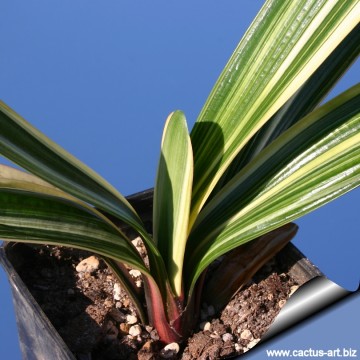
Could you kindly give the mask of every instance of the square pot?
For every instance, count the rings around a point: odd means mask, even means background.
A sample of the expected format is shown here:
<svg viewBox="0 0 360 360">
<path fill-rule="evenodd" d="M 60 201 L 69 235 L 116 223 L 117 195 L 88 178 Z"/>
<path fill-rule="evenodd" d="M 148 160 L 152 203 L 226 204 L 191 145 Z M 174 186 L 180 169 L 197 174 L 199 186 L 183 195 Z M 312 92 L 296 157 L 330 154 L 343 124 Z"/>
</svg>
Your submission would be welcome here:
<svg viewBox="0 0 360 360">
<path fill-rule="evenodd" d="M 21 351 L 24 359 L 28 360 L 43 359 L 66 360 L 75 360 L 75 356 L 72 353 L 32 295 L 17 272 L 16 268 L 19 257 L 15 243 L 5 243 L 0 249 L 0 260 L 8 276 L 12 291 L 20 342 Z M 277 254 L 277 259 L 289 269 L 288 274 L 300 285 L 301 285 L 316 277 L 324 275 L 294 246 L 290 242 L 286 247 Z M 147 227 L 151 228 L 152 214 L 152 190 L 147 190 L 128 197 L 128 199 L 133 206 L 142 217 L 143 221 Z M 118 224 L 128 235 L 131 230 L 123 226 L 123 224 Z"/>
</svg>

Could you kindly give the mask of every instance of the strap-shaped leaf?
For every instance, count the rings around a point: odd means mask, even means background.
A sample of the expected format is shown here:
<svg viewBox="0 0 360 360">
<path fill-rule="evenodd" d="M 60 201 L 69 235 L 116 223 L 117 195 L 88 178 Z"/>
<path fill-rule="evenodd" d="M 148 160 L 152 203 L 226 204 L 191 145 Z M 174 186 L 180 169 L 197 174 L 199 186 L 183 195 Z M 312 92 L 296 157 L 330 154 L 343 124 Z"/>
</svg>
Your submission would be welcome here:
<svg viewBox="0 0 360 360">
<path fill-rule="evenodd" d="M 81 162 L 52 141 L 26 121 L 19 115 L 2 102 L 0 102 L 0 153 L 18 165 L 68 193 L 105 211 L 115 216 L 129 224 L 139 231 L 142 235 L 146 233 L 140 219 L 126 199 L 114 188 L 100 176 Z"/>
<path fill-rule="evenodd" d="M 124 237 L 120 231 L 95 210 L 83 206 L 68 199 L 59 197 L 59 193 L 54 196 L 46 194 L 49 189 L 46 184 L 43 188 L 44 193 L 30 192 L 30 183 L 26 184 L 17 189 L 14 181 L 12 187 L 7 183 L 0 181 L 0 238 L 11 241 L 68 246 L 87 250 L 103 256 L 105 261 L 110 265 L 130 293 L 128 294 L 132 297 L 142 320 L 145 319 L 139 295 L 128 281 L 122 265 L 116 265 L 122 263 L 141 271 L 147 285 L 147 297 L 156 297 L 156 304 L 149 304 L 150 316 L 155 318 L 161 315 L 164 319 L 166 315 L 164 304 L 167 297 L 159 290 L 168 286 L 165 273 L 161 283 L 157 283 L 145 265 L 141 257 L 129 240 Z M 172 330 L 169 324 L 165 321 L 163 325 L 168 327 L 160 334 L 165 339 L 165 335 L 171 336 Z M 30 179 L 26 175 L 26 180 Z"/>
<path fill-rule="evenodd" d="M 317 107 L 322 100 L 351 65 L 358 56 L 360 52 L 360 23 L 351 32 L 340 44 L 326 60 L 309 79 L 285 104 L 253 137 L 240 152 L 233 161 L 217 185 L 212 195 L 214 195 L 242 169 L 249 161 L 283 132 Z"/>
<path fill-rule="evenodd" d="M 13 241 L 35 243 L 63 245 L 87 250 L 98 254 L 127 264 L 147 274 L 149 273 L 140 256 L 127 240 L 122 237 L 121 233 L 107 223 L 101 218 L 96 216 L 87 209 L 66 199 L 38 193 L 0 186 L 0 238 Z"/>
<path fill-rule="evenodd" d="M 360 85 L 357 85 L 315 111 L 285 132 L 250 163 L 212 199 L 199 216 L 188 241 L 187 254 L 189 258 L 187 273 L 193 283 L 210 262 L 222 254 L 305 214 L 349 191 L 360 184 Z"/>
<path fill-rule="evenodd" d="M 132 244 L 116 225 L 111 222 L 108 217 L 105 216 L 99 211 L 80 200 L 70 195 L 37 177 L 33 175 L 4 165 L 0 165 L 0 189 L 7 189 L 32 193 L 59 198 L 62 201 L 68 201 L 72 204 L 81 208 L 90 213 L 96 218 L 100 219 L 115 231 L 122 239 L 122 241 L 126 241 L 131 248 L 133 248 Z M 162 260 L 158 251 L 152 241 L 151 241 L 148 252 L 148 256 L 152 267 L 152 276 L 156 278 L 160 289 L 166 298 L 167 290 L 167 275 Z M 101 252 L 96 250 L 97 243 L 95 242 L 92 250 L 97 253 Z M 150 282 L 155 280 L 149 279 Z M 0 208 L 2 205 L 0 202 Z"/>
<path fill-rule="evenodd" d="M 166 265 L 168 271 L 170 282 L 177 296 L 181 296 L 182 286 L 182 270 L 186 241 L 188 234 L 188 225 L 191 197 L 191 192 L 193 173 L 193 160 L 190 139 L 184 114 L 177 110 L 168 117 L 164 130 L 161 149 L 161 156 L 158 169 L 156 184 L 154 191 L 154 213 L 153 220 L 154 232 L 153 230 L 154 239 L 161 253 Z"/>
<path fill-rule="evenodd" d="M 194 220 L 220 178 L 237 154 L 249 140 L 287 101 L 307 80 L 351 30 L 360 22 L 360 3 L 356 0 L 343 1 L 309 0 L 290 1 L 276 0 L 269 0 L 265 4 L 244 36 L 222 73 L 202 110 L 191 134 L 194 152 L 194 185 L 191 215 L 191 224 Z"/>
<path fill-rule="evenodd" d="M 48 138 L 2 102 L 0 102 L 0 153 L 27 170 L 75 197 L 87 202 L 125 222 L 136 229 L 142 236 L 148 251 L 149 260 L 154 277 L 159 281 L 166 278 L 166 273 L 162 259 L 153 242 L 133 208 L 121 194 L 100 176 Z M 161 286 L 161 290 L 165 292 L 165 286 Z"/>
<path fill-rule="evenodd" d="M 102 220 L 115 230 L 115 232 L 120 234 L 121 238 L 121 241 L 127 241 L 131 248 L 130 242 L 122 232 L 106 217 L 101 213 L 80 200 L 56 188 L 50 184 L 35 176 L 5 165 L 0 165 L 0 188 L 25 191 L 45 195 L 50 195 L 62 199 L 70 200 L 73 203 L 80 205 L 80 207 L 91 213 L 96 217 Z M 139 291 L 125 266 L 117 261 L 103 256 L 103 258 L 116 274 L 118 279 L 127 291 L 132 300 L 143 323 L 147 322 L 142 308 L 143 301 L 141 303 L 142 296 L 140 296 Z"/>
<path fill-rule="evenodd" d="M 39 194 L 53 196 L 62 199 L 68 200 L 72 203 L 79 205 L 81 208 L 85 209 L 96 217 L 100 218 L 109 225 L 119 232 L 124 239 L 126 237 L 117 226 L 113 224 L 110 220 L 97 210 L 86 203 L 80 200 L 57 188 L 36 176 L 8 166 L 0 164 L 0 188 L 5 189 L 20 190 Z"/>
</svg>

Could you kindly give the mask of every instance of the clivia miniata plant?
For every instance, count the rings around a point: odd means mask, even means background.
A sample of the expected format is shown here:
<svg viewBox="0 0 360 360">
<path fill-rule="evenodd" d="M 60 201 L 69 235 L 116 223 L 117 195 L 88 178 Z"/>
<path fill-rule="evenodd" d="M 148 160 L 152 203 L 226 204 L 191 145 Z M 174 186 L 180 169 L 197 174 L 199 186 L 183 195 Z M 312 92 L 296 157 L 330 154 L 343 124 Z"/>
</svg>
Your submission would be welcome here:
<svg viewBox="0 0 360 360">
<path fill-rule="evenodd" d="M 360 182 L 360 85 L 354 86 L 328 102 L 319 105 L 332 87 L 358 55 L 360 46 L 360 2 L 356 0 L 301 0 L 295 1 L 267 0 L 238 45 L 211 92 L 190 134 L 187 128 L 185 116 L 180 110 L 171 113 L 166 122 L 161 145 L 161 152 L 154 192 L 152 233 L 147 231 L 140 217 L 120 193 L 97 174 L 50 140 L 2 102 L 0 106 L 0 153 L 27 171 L 21 171 L 4 165 L 0 165 L 0 238 L 10 241 L 60 245 L 89 250 L 101 256 L 113 270 L 131 297 L 143 322 L 152 324 L 157 330 L 162 341 L 166 343 L 184 341 L 194 325 L 204 289 L 204 274 L 214 260 L 252 240 L 265 237 L 271 245 L 290 238 L 296 233 L 296 226 L 290 222 L 358 186 Z M 226 257 L 225 263 L 211 274 L 206 286 L 223 291 L 213 291 L 211 301 L 216 305 L 225 303 L 233 294 L 232 281 L 225 279 Z M 119 221 L 128 225 L 142 237 L 149 260 L 149 267 L 145 264 L 129 238 L 114 224 Z M 144 283 L 143 293 L 137 288 L 128 273 L 128 267 L 140 270 Z"/>
</svg>

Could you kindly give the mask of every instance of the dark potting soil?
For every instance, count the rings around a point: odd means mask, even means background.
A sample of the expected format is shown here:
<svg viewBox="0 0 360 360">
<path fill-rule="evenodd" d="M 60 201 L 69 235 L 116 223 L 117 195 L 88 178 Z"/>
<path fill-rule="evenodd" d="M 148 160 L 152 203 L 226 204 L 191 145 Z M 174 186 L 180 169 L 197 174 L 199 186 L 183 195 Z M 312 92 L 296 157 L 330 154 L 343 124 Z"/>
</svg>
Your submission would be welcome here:
<svg viewBox="0 0 360 360">
<path fill-rule="evenodd" d="M 17 259 L 14 266 L 34 297 L 75 356 L 82 360 L 109 360 L 130 359 L 151 360 L 168 358 L 185 360 L 198 359 L 219 359 L 242 354 L 257 344 L 289 297 L 300 285 L 288 273 L 290 264 L 283 264 L 278 256 L 269 261 L 242 290 L 238 292 L 220 313 L 216 313 L 213 307 L 202 303 L 201 317 L 193 334 L 180 348 L 179 353 L 176 344 L 165 349 L 158 340 L 156 330 L 149 326 L 141 324 L 130 300 L 104 262 L 83 251 L 51 246 L 34 246 L 17 244 Z M 142 286 L 141 276 L 132 270 L 131 275 L 136 279 L 138 287 Z M 134 240 L 139 251 L 141 251 L 141 240 Z M 85 259 L 85 270 L 78 267 L 79 263 Z"/>
</svg>

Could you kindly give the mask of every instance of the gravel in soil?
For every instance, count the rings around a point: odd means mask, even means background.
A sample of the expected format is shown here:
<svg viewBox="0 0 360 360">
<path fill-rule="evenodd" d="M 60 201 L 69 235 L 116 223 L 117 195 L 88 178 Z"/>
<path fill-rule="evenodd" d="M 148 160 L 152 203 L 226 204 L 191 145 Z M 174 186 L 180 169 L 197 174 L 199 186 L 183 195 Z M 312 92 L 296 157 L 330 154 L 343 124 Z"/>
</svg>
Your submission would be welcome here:
<svg viewBox="0 0 360 360">
<path fill-rule="evenodd" d="M 170 344 L 165 348 L 160 344 L 156 330 L 140 323 L 134 307 L 110 270 L 102 260 L 84 251 L 51 246 L 31 246 L 17 243 L 17 261 L 13 264 L 31 292 L 77 359 L 86 360 L 138 359 L 143 360 L 169 359 L 198 360 L 227 358 L 244 353 L 256 345 L 268 328 L 291 294 L 297 289 L 298 285 L 287 273 L 287 269 L 274 258 L 266 264 L 242 290 L 238 292 L 220 313 L 216 313 L 213 307 L 202 303 L 201 314 L 196 330 L 181 348 L 176 344 Z M 138 272 L 129 269 L 131 275 L 136 279 L 138 287 L 142 286 L 141 276 Z M 146 256 L 142 250 L 141 240 L 134 240 L 136 245 L 146 261 Z"/>
</svg>

